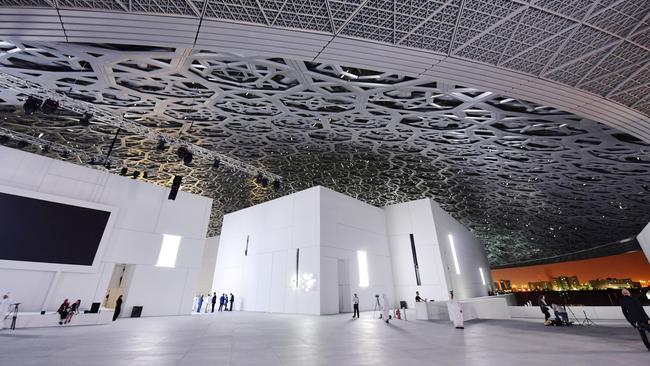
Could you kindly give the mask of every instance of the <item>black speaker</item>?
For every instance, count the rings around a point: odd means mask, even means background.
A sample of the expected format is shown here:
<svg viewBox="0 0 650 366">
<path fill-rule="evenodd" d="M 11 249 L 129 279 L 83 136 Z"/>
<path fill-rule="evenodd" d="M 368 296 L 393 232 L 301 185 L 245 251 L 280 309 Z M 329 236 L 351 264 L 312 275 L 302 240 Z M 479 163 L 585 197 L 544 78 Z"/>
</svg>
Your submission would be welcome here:
<svg viewBox="0 0 650 366">
<path fill-rule="evenodd" d="M 137 318 L 141 317 L 142 309 L 143 311 L 143 306 L 133 306 L 133 308 L 131 314 L 131 318 Z"/>
<path fill-rule="evenodd" d="M 182 180 L 182 176 L 174 176 L 170 192 L 168 198 L 170 200 L 175 200 L 176 197 L 181 185 Z"/>
<path fill-rule="evenodd" d="M 99 312 L 100 304 L 99 302 L 93 302 L 91 306 L 90 313 L 97 313 Z"/>
</svg>

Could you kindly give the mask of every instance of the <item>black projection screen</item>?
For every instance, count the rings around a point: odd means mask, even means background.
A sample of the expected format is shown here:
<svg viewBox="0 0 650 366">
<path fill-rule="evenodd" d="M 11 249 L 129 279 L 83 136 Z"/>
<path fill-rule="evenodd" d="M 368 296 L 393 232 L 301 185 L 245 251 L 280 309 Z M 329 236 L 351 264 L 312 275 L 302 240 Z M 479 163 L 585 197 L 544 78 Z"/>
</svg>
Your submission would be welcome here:
<svg viewBox="0 0 650 366">
<path fill-rule="evenodd" d="M 110 216 L 111 212 L 27 197 L 0 192 L 0 260 L 20 261 L 89 266 L 92 265 Z"/>
</svg>

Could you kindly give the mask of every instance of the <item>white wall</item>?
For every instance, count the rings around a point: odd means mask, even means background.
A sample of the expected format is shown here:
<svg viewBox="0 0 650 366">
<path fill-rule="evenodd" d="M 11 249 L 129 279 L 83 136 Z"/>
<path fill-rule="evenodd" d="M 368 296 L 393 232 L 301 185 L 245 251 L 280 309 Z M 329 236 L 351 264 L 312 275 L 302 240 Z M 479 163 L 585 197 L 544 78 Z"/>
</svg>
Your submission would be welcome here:
<svg viewBox="0 0 650 366">
<path fill-rule="evenodd" d="M 649 222 L 637 237 L 637 239 L 649 263 L 650 261 L 650 224 Z"/>
<path fill-rule="evenodd" d="M 211 207 L 211 199 L 181 192 L 174 202 L 167 199 L 168 189 L 128 178 L 0 146 L 0 185 L 102 204 L 118 208 L 114 227 L 108 235 L 109 240 L 97 272 L 88 274 L 80 273 L 62 272 L 52 289 L 52 295 L 45 305 L 48 310 L 55 310 L 63 298 L 82 299 L 82 307 L 89 307 L 91 302 L 102 302 L 116 263 L 135 264 L 134 270 L 123 308 L 123 314 L 129 316 L 132 305 L 144 306 L 143 315 L 173 315 L 189 313 L 199 271 Z M 22 303 L 21 309 L 25 311 L 40 311 L 49 288 L 55 276 L 55 272 L 0 268 L 0 291 L 11 291 L 13 299 Z M 175 268 L 161 268 L 155 267 L 164 233 L 183 236 L 180 246 Z"/>
<path fill-rule="evenodd" d="M 220 293 L 232 293 L 236 296 L 234 309 L 239 310 L 313 314 L 320 314 L 320 250 L 319 246 L 320 230 L 319 205 L 320 197 L 319 188 L 315 187 L 225 215 L 224 218 L 213 282 L 213 291 Z M 296 251 L 299 247 L 300 252 L 299 275 L 299 287 L 295 287 Z M 316 279 L 311 288 L 306 288 L 305 276 Z M 248 255 L 244 255 L 248 236 Z"/>
<path fill-rule="evenodd" d="M 394 294 L 393 276 L 387 239 L 384 210 L 364 203 L 352 198 L 323 187 L 317 187 L 320 191 L 320 214 L 321 278 L 321 314 L 333 314 L 352 311 L 351 300 L 352 294 L 357 293 L 360 299 L 360 311 L 372 310 L 375 303 L 375 294 L 386 293 L 393 306 L 397 304 Z M 357 251 L 365 251 L 367 255 L 369 283 L 367 287 L 359 287 L 359 269 Z"/>
<path fill-rule="evenodd" d="M 397 298 L 408 302 L 410 308 L 414 308 L 415 302 L 415 292 L 419 290 L 421 297 L 440 301 L 448 299 L 448 289 L 442 256 L 438 244 L 438 238 L 430 199 L 422 199 L 414 201 L 392 205 L 384 208 L 386 219 L 386 224 L 394 277 L 395 291 Z M 410 237 L 413 233 L 420 273 L 421 286 L 417 286 Z"/>
<path fill-rule="evenodd" d="M 478 268 L 483 267 L 487 283 L 491 281 L 489 267 L 481 244 L 472 234 L 428 198 L 382 208 L 377 208 L 323 187 L 315 187 L 310 189 L 229 214 L 225 216 L 216 264 L 213 288 L 216 293 L 235 293 L 235 309 L 289 313 L 332 314 L 351 311 L 351 297 L 355 292 L 360 296 L 360 310 L 372 310 L 375 303 L 374 295 L 386 293 L 395 308 L 401 300 L 407 300 L 413 308 L 416 289 L 429 299 L 448 300 L 448 289 L 455 288 L 459 299 L 487 295 L 487 287 L 481 284 Z M 357 251 L 367 252 L 369 285 L 360 287 Z M 449 232 L 455 237 L 461 275 L 449 271 L 453 266 L 451 255 L 447 250 Z M 409 234 L 414 235 L 423 286 L 416 285 Z M 300 248 L 300 285 L 297 289 L 291 282 L 295 272 L 295 249 Z M 315 279 L 312 289 L 305 289 L 304 275 Z M 249 241 L 248 255 L 244 254 L 247 236 Z"/>
<path fill-rule="evenodd" d="M 488 296 L 488 291 L 492 283 L 491 272 L 484 246 L 477 237 L 445 211 L 436 203 L 430 200 L 439 246 L 448 280 L 449 290 L 453 290 L 456 298 L 463 299 L 484 296 Z M 452 235 L 459 265 L 460 276 L 456 271 L 449 239 L 450 234 Z M 482 284 L 479 268 L 483 269 L 486 285 Z"/>
<path fill-rule="evenodd" d="M 204 294 L 209 293 L 212 289 L 212 284 L 213 282 L 219 244 L 219 240 L 220 236 L 214 236 L 206 239 L 198 278 L 195 293 L 198 294 Z"/>
</svg>

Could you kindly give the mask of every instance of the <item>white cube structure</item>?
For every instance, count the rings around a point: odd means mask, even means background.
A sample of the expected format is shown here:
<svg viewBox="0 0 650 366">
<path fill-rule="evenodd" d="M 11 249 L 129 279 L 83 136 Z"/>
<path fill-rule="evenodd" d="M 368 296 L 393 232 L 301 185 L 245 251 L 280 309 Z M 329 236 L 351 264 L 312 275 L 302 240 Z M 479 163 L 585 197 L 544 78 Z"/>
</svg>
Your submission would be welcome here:
<svg viewBox="0 0 650 366">
<path fill-rule="evenodd" d="M 430 199 L 425 199 L 378 208 L 323 187 L 318 186 L 226 215 L 223 224 L 213 286 L 215 293 L 235 293 L 235 310 L 311 314 L 333 314 L 352 311 L 351 299 L 354 293 L 359 294 L 361 310 L 374 310 L 375 295 L 387 294 L 392 306 L 397 306 L 402 299 L 413 306 L 415 291 L 420 291 L 421 296 L 437 300 L 446 300 L 451 289 L 461 298 L 466 298 L 486 295 L 491 281 L 489 267 L 482 243 L 477 238 Z M 454 261 L 449 239 L 453 238 L 456 261 Z M 482 270 L 485 278 L 484 285 L 481 276 Z"/>
</svg>

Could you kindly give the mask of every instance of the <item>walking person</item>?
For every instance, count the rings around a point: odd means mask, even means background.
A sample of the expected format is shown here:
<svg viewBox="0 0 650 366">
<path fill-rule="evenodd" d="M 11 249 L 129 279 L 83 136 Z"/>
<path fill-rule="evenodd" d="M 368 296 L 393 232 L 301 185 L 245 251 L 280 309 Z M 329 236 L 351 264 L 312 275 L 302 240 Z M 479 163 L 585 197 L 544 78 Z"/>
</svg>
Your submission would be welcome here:
<svg viewBox="0 0 650 366">
<path fill-rule="evenodd" d="M 215 306 L 216 302 L 216 292 L 213 292 L 213 294 L 211 302 L 211 312 L 214 313 Z"/>
<path fill-rule="evenodd" d="M 115 321 L 118 317 L 120 314 L 123 301 L 122 296 L 123 295 L 119 295 L 118 299 L 116 301 L 115 310 L 114 308 L 114 313 L 112 321 Z"/>
<path fill-rule="evenodd" d="M 359 318 L 359 299 L 356 293 L 355 293 L 353 297 L 353 317 L 351 318 Z"/>
<path fill-rule="evenodd" d="M 630 291 L 627 289 L 623 289 L 622 294 L 623 296 L 620 302 L 623 314 L 630 324 L 637 329 L 644 344 L 650 352 L 650 342 L 645 331 L 650 331 L 650 319 L 637 298 L 632 297 Z"/>
<path fill-rule="evenodd" d="M 382 295 L 382 316 L 387 325 L 388 324 L 389 324 L 390 315 L 389 314 L 389 303 L 387 295 L 384 292 Z"/>
<path fill-rule="evenodd" d="M 228 311 L 232 312 L 232 310 L 234 302 L 234 296 L 231 292 L 230 294 L 230 307 Z"/>
<path fill-rule="evenodd" d="M 461 304 L 457 301 L 454 297 L 453 291 L 450 291 L 450 300 L 448 304 L 448 308 L 451 320 L 452 320 L 456 329 L 464 329 L 464 320 L 462 308 Z"/>
</svg>

